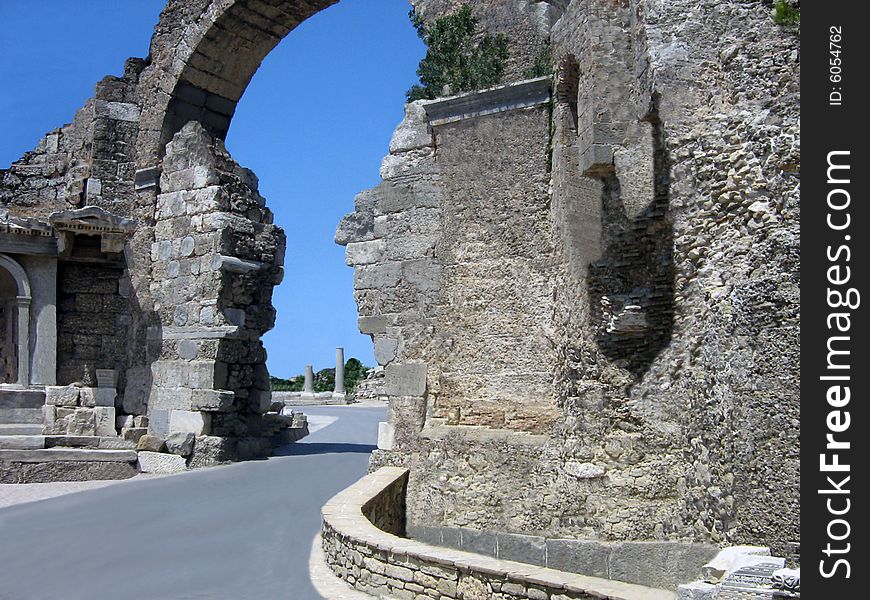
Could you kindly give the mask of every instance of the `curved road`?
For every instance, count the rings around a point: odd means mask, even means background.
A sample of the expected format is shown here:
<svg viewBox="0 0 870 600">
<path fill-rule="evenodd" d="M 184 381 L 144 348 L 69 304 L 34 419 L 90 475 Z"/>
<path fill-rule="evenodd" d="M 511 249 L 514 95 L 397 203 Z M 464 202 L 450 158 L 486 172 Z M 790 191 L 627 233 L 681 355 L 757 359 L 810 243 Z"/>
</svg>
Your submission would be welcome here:
<svg viewBox="0 0 870 600">
<path fill-rule="evenodd" d="M 86 599 L 211 600 L 215 599 L 300 600 L 319 599 L 308 577 L 310 545 L 320 526 L 320 507 L 333 495 L 364 475 L 377 438 L 377 422 L 385 420 L 386 408 L 306 407 L 299 409 L 310 416 L 313 432 L 300 442 L 280 449 L 277 456 L 266 460 L 227 465 L 160 478 L 131 480 L 103 488 L 0 509 L 0 600 Z"/>
</svg>

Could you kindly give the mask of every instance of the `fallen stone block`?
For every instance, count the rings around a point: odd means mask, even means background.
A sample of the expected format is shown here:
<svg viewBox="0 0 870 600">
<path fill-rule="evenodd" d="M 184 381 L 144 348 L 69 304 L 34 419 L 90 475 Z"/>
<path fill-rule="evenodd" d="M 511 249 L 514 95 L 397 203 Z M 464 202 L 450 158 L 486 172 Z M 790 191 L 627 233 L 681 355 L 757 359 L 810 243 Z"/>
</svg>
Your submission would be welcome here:
<svg viewBox="0 0 870 600">
<path fill-rule="evenodd" d="M 742 566 L 743 557 L 750 556 L 770 557 L 770 549 L 765 547 L 751 546 L 734 546 L 722 549 L 715 557 L 701 568 L 702 580 L 708 583 L 718 583 L 724 578 L 726 574 Z"/>
<path fill-rule="evenodd" d="M 137 449 L 141 451 L 160 452 L 165 448 L 165 441 L 161 438 L 157 436 L 146 434 L 139 439 L 137 445 Z"/>
<path fill-rule="evenodd" d="M 687 584 L 683 584 L 678 587 L 677 600 L 714 600 L 718 588 L 716 585 L 701 581 L 698 581 Z"/>
<path fill-rule="evenodd" d="M 94 408 L 95 434 L 99 436 L 109 437 L 118 435 L 115 428 L 116 412 L 114 407 L 98 406 Z"/>
<path fill-rule="evenodd" d="M 183 472 L 187 469 L 186 460 L 181 456 L 170 454 L 147 451 L 142 451 L 138 452 L 139 468 L 142 473 L 150 473 L 163 474 Z"/>
<path fill-rule="evenodd" d="M 173 454 L 185 457 L 189 456 L 192 452 L 195 439 L 195 435 L 190 432 L 177 432 L 169 435 L 166 440 L 166 447 L 167 451 Z"/>
<path fill-rule="evenodd" d="M 125 440 L 130 441 L 137 443 L 141 437 L 147 434 L 147 428 L 134 428 L 123 428 L 121 431 L 121 438 Z"/>
</svg>

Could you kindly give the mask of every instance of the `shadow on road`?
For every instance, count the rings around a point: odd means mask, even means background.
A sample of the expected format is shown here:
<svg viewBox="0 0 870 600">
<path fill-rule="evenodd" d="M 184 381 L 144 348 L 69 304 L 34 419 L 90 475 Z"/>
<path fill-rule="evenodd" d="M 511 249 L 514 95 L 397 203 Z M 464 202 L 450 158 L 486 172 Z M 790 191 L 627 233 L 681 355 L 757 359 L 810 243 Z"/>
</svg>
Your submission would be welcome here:
<svg viewBox="0 0 870 600">
<path fill-rule="evenodd" d="M 356 453 L 369 454 L 377 449 L 377 445 L 345 443 L 295 443 L 278 448 L 274 452 L 275 456 L 311 455 L 318 454 L 343 453 Z"/>
</svg>

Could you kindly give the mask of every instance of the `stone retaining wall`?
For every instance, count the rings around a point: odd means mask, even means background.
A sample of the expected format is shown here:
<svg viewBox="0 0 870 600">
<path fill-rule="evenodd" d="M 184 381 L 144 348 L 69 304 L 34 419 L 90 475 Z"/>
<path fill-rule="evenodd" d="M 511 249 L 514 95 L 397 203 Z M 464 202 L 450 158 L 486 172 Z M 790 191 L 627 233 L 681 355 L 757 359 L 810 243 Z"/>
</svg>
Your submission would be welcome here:
<svg viewBox="0 0 870 600">
<path fill-rule="evenodd" d="M 449 548 L 477 553 L 503 560 L 510 560 L 569 572 L 667 589 L 676 589 L 679 585 L 697 578 L 700 567 L 718 554 L 719 548 L 710 544 L 674 541 L 603 542 L 596 540 L 549 538 L 538 535 L 529 535 L 477 529 L 411 525 L 407 529 L 407 535 L 414 540 Z"/>
<path fill-rule="evenodd" d="M 675 594 L 668 591 L 575 574 L 438 547 L 399 537 L 404 528 L 404 494 L 409 470 L 396 467 L 385 467 L 365 477 L 330 500 L 322 509 L 323 519 L 322 538 L 326 561 L 336 574 L 357 589 L 377 596 L 412 600 L 418 598 L 457 599 L 540 600 L 610 599 L 615 600 L 675 600 Z"/>
</svg>

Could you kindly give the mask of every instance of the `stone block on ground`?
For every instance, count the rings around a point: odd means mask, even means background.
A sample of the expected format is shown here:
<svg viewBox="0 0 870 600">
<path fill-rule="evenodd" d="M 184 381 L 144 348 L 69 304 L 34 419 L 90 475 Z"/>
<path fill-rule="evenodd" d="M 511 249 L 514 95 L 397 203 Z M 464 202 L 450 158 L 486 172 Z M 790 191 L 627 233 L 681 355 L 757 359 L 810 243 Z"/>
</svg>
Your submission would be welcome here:
<svg viewBox="0 0 870 600">
<path fill-rule="evenodd" d="M 141 451 L 160 452 L 165 448 L 165 443 L 164 439 L 157 436 L 146 434 L 139 439 L 137 445 L 137 449 Z"/>
<path fill-rule="evenodd" d="M 749 556 L 764 557 L 770 557 L 771 553 L 768 547 L 742 545 L 724 548 L 717 553 L 715 557 L 701 567 L 702 580 L 709 583 L 718 583 L 724 578 L 726 574 L 742 565 L 743 557 Z"/>
<path fill-rule="evenodd" d="M 180 455 L 161 453 L 149 451 L 140 451 L 138 454 L 140 471 L 144 473 L 166 474 L 182 472 L 187 469 L 186 460 Z"/>
<path fill-rule="evenodd" d="M 117 430 L 115 429 L 116 413 L 116 409 L 113 407 L 98 406 L 94 408 L 95 432 L 96 436 L 103 436 L 108 437 L 117 435 Z"/>
<path fill-rule="evenodd" d="M 170 453 L 185 457 L 189 456 L 192 452 L 195 440 L 195 435 L 190 432 L 177 432 L 169 435 L 166 440 L 166 449 Z"/>
<path fill-rule="evenodd" d="M 190 468 L 196 468 L 221 464 L 234 461 L 238 459 L 237 443 L 237 439 L 212 436 L 197 436 L 194 445 L 193 451 L 189 461 Z"/>
<path fill-rule="evenodd" d="M 698 581 L 680 585 L 677 592 L 677 600 L 714 600 L 717 590 L 717 586 L 703 581 Z"/>
<path fill-rule="evenodd" d="M 147 428 L 137 428 L 134 427 L 130 428 L 123 428 L 121 431 L 121 438 L 124 440 L 131 441 L 136 443 L 148 432 Z"/>
</svg>

